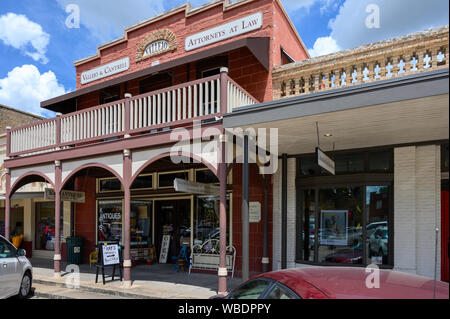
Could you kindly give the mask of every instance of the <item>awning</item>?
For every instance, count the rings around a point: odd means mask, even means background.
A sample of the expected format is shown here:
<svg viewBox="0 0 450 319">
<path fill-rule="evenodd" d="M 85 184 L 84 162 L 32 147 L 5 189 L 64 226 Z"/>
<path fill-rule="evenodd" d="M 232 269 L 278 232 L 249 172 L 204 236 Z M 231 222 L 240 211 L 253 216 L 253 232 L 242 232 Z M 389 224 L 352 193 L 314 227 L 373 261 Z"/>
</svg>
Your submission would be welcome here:
<svg viewBox="0 0 450 319">
<path fill-rule="evenodd" d="M 195 53 L 154 66 L 141 70 L 116 78 L 86 87 L 52 99 L 41 102 L 41 107 L 55 112 L 59 112 L 65 114 L 76 111 L 76 99 L 81 96 L 86 94 L 113 86 L 135 79 L 148 76 L 159 72 L 171 69 L 175 67 L 200 60 L 227 52 L 242 48 L 247 47 L 250 51 L 266 70 L 269 71 L 269 61 L 270 37 L 250 37 L 231 42 Z"/>
</svg>

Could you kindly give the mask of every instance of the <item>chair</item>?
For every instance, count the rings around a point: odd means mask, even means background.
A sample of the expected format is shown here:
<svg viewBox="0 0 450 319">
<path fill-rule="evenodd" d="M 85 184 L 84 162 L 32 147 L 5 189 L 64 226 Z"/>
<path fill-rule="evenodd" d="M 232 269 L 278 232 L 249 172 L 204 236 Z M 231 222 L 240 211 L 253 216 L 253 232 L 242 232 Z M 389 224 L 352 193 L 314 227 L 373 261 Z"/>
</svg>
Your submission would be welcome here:
<svg viewBox="0 0 450 319">
<path fill-rule="evenodd" d="M 89 262 L 91 268 L 92 264 L 96 264 L 98 261 L 98 250 L 94 250 L 96 251 L 91 252 L 89 256 Z"/>
<path fill-rule="evenodd" d="M 175 257 L 174 255 L 173 257 L 171 258 L 175 260 L 174 270 L 175 268 L 177 271 L 177 273 L 180 269 L 184 270 L 184 265 L 189 263 L 187 259 L 187 246 L 182 246 L 180 250 L 179 255 Z M 182 261 L 184 262 L 181 262 Z"/>
</svg>

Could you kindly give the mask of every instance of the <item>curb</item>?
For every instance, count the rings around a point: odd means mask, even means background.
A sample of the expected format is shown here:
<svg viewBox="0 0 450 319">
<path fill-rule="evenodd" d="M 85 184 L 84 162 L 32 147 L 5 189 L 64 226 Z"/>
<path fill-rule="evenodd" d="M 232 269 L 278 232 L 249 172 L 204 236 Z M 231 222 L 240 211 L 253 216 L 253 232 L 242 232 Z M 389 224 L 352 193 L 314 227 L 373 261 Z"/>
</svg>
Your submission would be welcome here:
<svg viewBox="0 0 450 319">
<path fill-rule="evenodd" d="M 80 287 L 76 290 L 85 292 L 96 293 L 106 295 L 116 296 L 125 298 L 138 299 L 159 299 L 159 298 L 146 295 L 139 294 L 108 289 L 92 287 L 81 284 L 80 283 Z M 62 283 L 35 277 L 33 280 L 35 283 L 49 286 L 53 286 L 57 287 L 66 288 L 66 284 Z M 67 298 L 51 298 L 54 299 L 75 299 L 73 298 Z M 39 293 L 35 294 L 38 296 Z M 43 293 L 41 294 L 47 294 Z"/>
</svg>

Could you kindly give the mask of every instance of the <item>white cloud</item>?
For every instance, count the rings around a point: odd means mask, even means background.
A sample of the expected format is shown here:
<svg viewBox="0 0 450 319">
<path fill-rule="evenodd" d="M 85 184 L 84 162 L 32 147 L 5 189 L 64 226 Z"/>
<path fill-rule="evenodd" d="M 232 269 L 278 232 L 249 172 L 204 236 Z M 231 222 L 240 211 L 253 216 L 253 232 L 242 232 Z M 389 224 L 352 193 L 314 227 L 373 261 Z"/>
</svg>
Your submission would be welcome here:
<svg viewBox="0 0 450 319">
<path fill-rule="evenodd" d="M 67 5 L 72 4 L 78 5 L 80 10 L 80 24 L 85 27 L 100 41 L 105 42 L 110 41 L 118 37 L 122 36 L 125 28 L 156 15 L 165 11 L 163 4 L 165 0 L 134 0 L 130 1 L 116 0 L 57 0 L 59 6 L 65 10 Z"/>
<path fill-rule="evenodd" d="M 320 13 L 323 14 L 330 8 L 335 8 L 338 4 L 339 3 L 334 0 L 281 0 L 282 3 L 285 8 L 289 13 L 289 14 L 293 13 L 298 10 L 303 9 L 309 10 L 312 6 L 319 2 L 320 6 Z"/>
<path fill-rule="evenodd" d="M 46 56 L 47 49 L 50 39 L 50 35 L 43 31 L 42 27 L 38 24 L 29 20 L 25 15 L 19 15 L 12 13 L 8 13 L 5 15 L 0 16 L 0 40 L 5 44 L 13 47 L 19 50 L 24 54 L 30 57 L 35 61 L 39 61 L 44 64 L 48 63 L 48 59 Z"/>
<path fill-rule="evenodd" d="M 45 116 L 53 115 L 53 113 L 40 108 L 40 102 L 67 93 L 63 85 L 59 84 L 55 74 L 51 71 L 41 74 L 35 65 L 24 65 L 21 67 L 17 67 L 8 73 L 7 77 L 0 79 L 0 103 L 28 112 Z"/>
<path fill-rule="evenodd" d="M 316 41 L 313 47 L 313 48 L 308 50 L 311 56 L 311 57 L 315 57 L 328 54 L 342 50 L 340 48 L 334 39 L 330 36 L 327 37 L 319 37 Z"/>
<path fill-rule="evenodd" d="M 329 26 L 332 31 L 330 35 L 342 49 L 347 49 L 361 45 L 379 41 L 394 37 L 444 25 L 449 23 L 449 2 L 440 0 L 415 1 L 407 0 L 346 0 L 344 4 L 340 7 L 338 15 L 334 19 L 329 22 Z M 366 12 L 366 7 L 370 4 L 374 4 L 378 6 L 380 10 L 380 28 L 367 28 L 365 22 L 366 18 L 371 14 Z"/>
</svg>

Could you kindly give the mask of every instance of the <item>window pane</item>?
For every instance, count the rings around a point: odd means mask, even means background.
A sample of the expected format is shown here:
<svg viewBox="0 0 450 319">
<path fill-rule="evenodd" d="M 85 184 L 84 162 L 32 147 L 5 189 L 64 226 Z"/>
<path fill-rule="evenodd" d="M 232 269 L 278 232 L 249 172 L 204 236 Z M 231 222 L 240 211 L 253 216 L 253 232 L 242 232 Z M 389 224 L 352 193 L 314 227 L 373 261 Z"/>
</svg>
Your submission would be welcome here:
<svg viewBox="0 0 450 319">
<path fill-rule="evenodd" d="M 209 197 L 197 197 L 197 208 L 194 214 L 194 245 L 200 245 L 209 239 L 215 239 L 219 240 L 220 234 L 220 198 L 211 196 Z M 229 223 L 230 219 L 229 212 L 229 194 L 227 197 L 227 246 L 229 243 Z"/>
<path fill-rule="evenodd" d="M 52 202 L 46 202 L 42 203 L 37 203 L 36 210 L 36 249 L 43 250 L 49 250 L 53 251 L 55 242 L 55 204 Z M 63 221 L 63 214 L 61 214 L 60 228 L 60 232 L 62 235 Z"/>
<path fill-rule="evenodd" d="M 362 191 L 362 187 L 347 187 L 345 188 L 336 188 L 324 189 L 319 191 L 319 253 L 318 258 L 319 262 L 351 264 L 362 264 L 363 260 L 362 255 L 363 248 L 362 241 L 362 223 L 363 219 Z"/>
<path fill-rule="evenodd" d="M 280 286 L 276 285 L 266 297 L 265 299 L 295 299 L 291 294 L 285 291 Z"/>
<path fill-rule="evenodd" d="M 314 257 L 315 235 L 316 234 L 315 227 L 315 190 L 305 190 L 300 192 L 300 205 L 301 215 L 299 219 L 299 225 L 298 223 L 299 230 L 297 234 L 300 238 L 298 239 L 299 243 L 299 246 L 297 258 L 302 261 L 314 261 Z"/>
<path fill-rule="evenodd" d="M 188 172 L 181 172 L 179 173 L 159 174 L 159 182 L 158 184 L 159 188 L 164 187 L 174 187 L 174 179 L 177 178 L 188 180 L 189 179 L 189 175 Z"/>
<path fill-rule="evenodd" d="M 23 229 L 24 221 L 24 212 L 23 207 L 18 207 L 20 208 L 11 208 L 10 213 L 10 223 L 11 229 L 10 227 L 11 234 L 10 232 L 11 237 L 22 235 L 24 234 L 24 227 Z M 0 208 L 0 235 L 4 236 L 5 232 L 5 210 L 4 208 Z"/>
<path fill-rule="evenodd" d="M 217 177 L 212 171 L 208 170 L 198 170 L 200 171 L 196 171 L 196 182 L 203 183 L 219 183 L 219 181 Z"/>
<path fill-rule="evenodd" d="M 0 259 L 5 258 L 11 258 L 15 257 L 16 251 L 14 247 L 4 240 L 0 238 Z"/>
<path fill-rule="evenodd" d="M 99 182 L 99 191 L 101 192 L 116 191 L 120 191 L 121 189 L 121 182 L 117 179 L 100 179 Z"/>
<path fill-rule="evenodd" d="M 351 154 L 337 155 L 335 156 L 336 172 L 337 173 L 348 173 L 363 172 L 365 167 L 364 166 L 364 154 L 362 153 L 349 153 Z"/>
<path fill-rule="evenodd" d="M 381 152 L 378 152 L 370 153 L 369 158 L 369 170 L 372 171 L 379 171 L 388 172 L 392 171 L 391 163 L 392 153 L 391 151 L 385 151 Z"/>
<path fill-rule="evenodd" d="M 389 199 L 390 187 L 388 186 L 366 186 L 366 200 L 367 218 L 366 222 L 367 234 L 366 236 L 367 240 L 366 245 L 368 254 L 367 263 L 370 264 L 388 264 L 389 248 L 389 227 L 388 223 L 390 207 Z"/>
<path fill-rule="evenodd" d="M 131 242 L 131 246 L 140 246 L 152 244 L 151 240 L 152 238 L 151 228 L 152 222 L 152 214 L 153 212 L 152 207 L 153 201 L 143 201 L 131 200 L 130 222 Z"/>
<path fill-rule="evenodd" d="M 270 282 L 265 280 L 253 280 L 232 292 L 230 300 L 231 299 L 258 299 L 265 289 L 269 286 Z"/>
<path fill-rule="evenodd" d="M 117 242 L 121 243 L 122 235 L 122 200 L 103 200 L 98 202 L 98 243 L 113 242 Z"/>
<path fill-rule="evenodd" d="M 144 176 L 138 176 L 131 186 L 131 189 L 149 189 L 153 188 L 153 175 L 146 175 Z"/>
<path fill-rule="evenodd" d="M 315 160 L 315 157 L 307 157 L 299 159 L 299 175 L 302 176 L 312 176 L 317 175 L 319 169 Z"/>
</svg>

